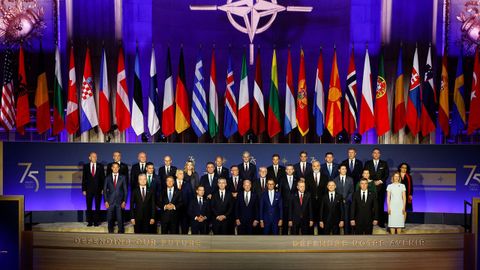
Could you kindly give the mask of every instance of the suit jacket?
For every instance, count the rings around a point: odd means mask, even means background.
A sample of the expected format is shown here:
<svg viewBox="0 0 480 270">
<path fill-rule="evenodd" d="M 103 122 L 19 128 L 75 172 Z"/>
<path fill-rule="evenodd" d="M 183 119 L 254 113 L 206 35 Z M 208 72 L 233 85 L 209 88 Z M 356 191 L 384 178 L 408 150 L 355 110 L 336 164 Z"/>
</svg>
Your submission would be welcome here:
<svg viewBox="0 0 480 270">
<path fill-rule="evenodd" d="M 295 177 L 296 175 L 297 179 L 304 178 L 312 172 L 312 164 L 308 162 L 306 162 L 306 167 L 304 173 L 301 172 L 300 162 L 299 162 L 295 164 L 294 163 Z"/>
<path fill-rule="evenodd" d="M 159 176 L 155 174 L 153 174 L 150 186 L 148 186 L 148 175 L 147 178 L 147 185 L 149 190 L 154 190 L 155 200 L 156 202 L 159 198 L 163 189 L 163 187 Z"/>
<path fill-rule="evenodd" d="M 245 171 L 244 165 L 243 161 L 242 163 L 238 164 L 239 171 L 239 175 L 242 180 L 247 179 L 252 181 L 252 180 L 256 178 L 257 174 L 257 172 L 256 165 L 250 162 L 248 171 Z"/>
<path fill-rule="evenodd" d="M 156 212 L 155 197 L 155 193 L 153 189 L 146 189 L 145 197 L 143 200 L 140 187 L 137 187 L 133 192 L 131 197 L 130 204 L 131 217 L 137 222 L 145 221 L 149 221 L 151 219 L 155 219 Z"/>
<path fill-rule="evenodd" d="M 254 220 L 259 220 L 259 211 L 258 213 L 259 202 L 258 195 L 254 192 L 250 190 L 250 200 L 248 205 L 246 205 L 245 198 L 245 191 L 241 191 L 237 197 L 235 208 L 236 219 L 239 219 L 242 224 L 247 224 L 251 225 Z"/>
<path fill-rule="evenodd" d="M 272 179 L 277 183 L 279 182 L 278 179 L 283 177 L 287 174 L 285 172 L 285 168 L 284 166 L 278 165 L 278 169 L 277 176 L 275 176 L 274 168 L 273 165 L 272 165 L 267 168 L 267 179 Z"/>
<path fill-rule="evenodd" d="M 109 205 L 119 205 L 123 202 L 126 202 L 128 190 L 127 186 L 126 177 L 123 175 L 119 174 L 118 177 L 117 182 L 115 187 L 113 180 L 113 175 L 108 175 L 105 180 L 103 191 L 104 197 L 104 201 L 109 203 Z"/>
<path fill-rule="evenodd" d="M 200 206 L 198 202 L 197 196 L 194 196 L 191 200 L 189 204 L 188 210 L 188 214 L 191 220 L 193 221 L 196 217 L 201 215 L 207 217 L 207 220 L 211 218 L 210 213 L 210 201 L 206 199 L 206 197 L 203 198 L 203 204 Z"/>
<path fill-rule="evenodd" d="M 138 188 L 138 175 L 140 175 L 142 173 L 146 173 L 146 166 L 145 164 L 145 168 L 142 172 L 140 165 L 140 163 L 136 163 L 132 165 L 130 173 L 130 184 L 129 182 L 130 190 L 133 191 L 137 186 Z"/>
<path fill-rule="evenodd" d="M 375 181 L 378 180 L 382 180 L 383 182 L 383 189 L 386 189 L 387 181 L 387 180 L 389 176 L 389 168 L 387 162 L 383 160 L 379 160 L 377 168 L 377 170 L 375 170 L 375 168 L 373 160 L 369 160 L 365 162 L 365 169 L 368 169 L 370 172 L 370 178 Z"/>
<path fill-rule="evenodd" d="M 345 165 L 347 168 L 347 176 L 352 177 L 355 186 L 359 181 L 363 172 L 363 163 L 357 158 L 355 158 L 353 172 L 350 168 L 350 163 L 349 165 L 350 160 L 348 159 L 342 161 L 341 165 Z"/>
<path fill-rule="evenodd" d="M 341 182 L 340 184 L 340 175 L 336 177 L 335 176 L 334 182 L 335 180 L 336 187 L 336 191 L 340 193 L 346 202 L 351 202 L 353 193 L 354 192 L 353 179 L 350 177 L 346 176 L 345 179 L 345 185 L 342 186 Z"/>
<path fill-rule="evenodd" d="M 160 200 L 157 202 L 157 206 L 161 209 L 161 221 L 163 222 L 167 222 L 176 221 L 178 217 L 178 210 L 182 208 L 182 195 L 180 191 L 174 188 L 174 190 L 172 196 L 172 200 L 169 203 L 168 195 L 168 188 L 164 188 L 161 194 Z M 175 210 L 165 210 L 164 207 L 170 203 L 171 203 L 175 206 Z"/>
<path fill-rule="evenodd" d="M 283 207 L 287 209 L 290 205 L 290 199 L 292 196 L 296 191 L 297 180 L 294 175 L 293 178 L 292 188 L 291 189 L 288 183 L 288 176 L 285 176 L 278 181 L 280 181 L 279 185 L 281 194 L 282 195 Z M 286 218 L 288 217 L 283 217 Z"/>
<path fill-rule="evenodd" d="M 233 176 L 227 179 L 227 189 L 231 192 L 239 192 L 243 190 L 243 179 L 239 177 L 238 176 L 238 181 L 236 189 L 235 187 L 233 179 Z M 252 182 L 254 181 L 252 180 L 251 180 Z"/>
<path fill-rule="evenodd" d="M 169 174 L 167 176 L 165 166 L 160 167 L 158 171 L 158 174 L 160 178 L 161 182 L 164 188 L 165 186 L 166 188 L 166 178 L 169 176 L 173 176 L 175 180 L 175 178 L 177 169 L 177 167 L 171 165 L 170 168 Z"/>
<path fill-rule="evenodd" d="M 351 207 L 350 219 L 356 221 L 357 225 L 360 224 L 371 225 L 373 220 L 378 220 L 378 202 L 376 194 L 377 193 L 367 190 L 368 193 L 366 202 L 361 201 L 361 190 L 357 190 L 353 196 Z"/>
<path fill-rule="evenodd" d="M 200 180 L 199 176 L 197 172 L 193 172 L 192 175 L 188 175 L 186 172 L 184 175 L 184 180 L 190 182 L 192 190 L 193 191 L 195 191 L 197 186 L 200 184 Z"/>
<path fill-rule="evenodd" d="M 129 183 L 129 173 L 128 164 L 121 162 L 120 165 L 119 172 L 120 174 L 125 176 L 127 184 Z M 107 176 L 113 173 L 111 167 L 114 162 L 110 162 L 112 163 L 108 163 L 106 173 Z"/>
<path fill-rule="evenodd" d="M 311 197 L 309 193 L 304 191 L 303 196 L 303 200 L 301 205 L 300 202 L 300 197 L 298 192 L 294 192 L 296 193 L 292 196 L 290 203 L 289 214 L 289 221 L 293 221 L 293 223 L 298 224 L 307 221 L 313 221 L 313 214 L 312 210 Z"/>
<path fill-rule="evenodd" d="M 182 184 L 182 188 L 183 189 L 179 190 L 178 187 L 177 179 L 174 184 L 175 189 L 176 189 L 180 191 L 182 196 L 182 207 L 181 209 L 186 211 L 188 208 L 190 201 L 191 200 L 193 196 L 193 192 L 191 188 L 191 184 L 188 182 L 184 180 Z"/>
<path fill-rule="evenodd" d="M 215 173 L 214 173 L 217 177 L 218 178 L 222 178 L 220 177 L 227 179 L 229 178 L 229 172 L 228 168 L 227 168 L 223 166 L 222 167 L 221 172 L 222 173 L 218 174 L 218 168 L 219 167 L 215 166 Z"/>
<path fill-rule="evenodd" d="M 260 199 L 263 193 L 263 192 L 267 190 L 267 183 L 268 177 L 265 178 L 265 183 L 263 189 L 261 183 L 261 178 L 258 178 L 252 181 L 252 191 L 254 191 Z"/>
<path fill-rule="evenodd" d="M 205 197 L 206 197 L 211 194 L 212 194 L 218 190 L 218 179 L 214 174 L 213 178 L 212 185 L 210 185 L 209 177 L 207 173 L 200 178 L 200 183 L 203 187 L 204 185 L 205 195 L 204 193 Z M 226 184 L 228 185 L 228 183 Z M 228 188 L 228 186 L 226 187 Z"/>
<path fill-rule="evenodd" d="M 260 210 L 259 217 L 261 221 L 262 219 L 265 223 L 269 223 L 273 222 L 277 224 L 278 220 L 283 219 L 283 210 L 282 197 L 280 193 L 281 192 L 275 191 L 274 194 L 273 205 L 270 201 L 268 191 L 265 191 L 262 195 L 260 202 Z"/>
<path fill-rule="evenodd" d="M 105 173 L 103 164 L 97 162 L 96 165 L 95 174 L 93 177 L 91 171 L 90 162 L 88 163 L 83 165 L 82 182 L 82 191 L 85 191 L 89 193 L 94 193 L 101 192 L 104 187 Z"/>
<path fill-rule="evenodd" d="M 215 220 L 217 216 L 222 215 L 226 215 L 227 219 L 231 218 L 232 212 L 234 208 L 233 198 L 231 194 L 228 190 L 225 190 L 224 198 L 223 202 L 221 199 L 219 190 L 215 191 L 215 192 L 212 197 L 211 204 L 211 208 L 212 220 Z"/>
<path fill-rule="evenodd" d="M 332 172 L 333 173 L 329 174 L 328 168 L 326 163 L 322 163 L 324 164 L 321 164 L 321 172 L 326 175 L 330 179 L 328 180 L 333 180 L 337 175 L 338 177 L 339 172 L 338 171 L 339 165 L 335 163 L 334 162 L 332 168 Z"/>
<path fill-rule="evenodd" d="M 320 209 L 320 220 L 318 221 L 324 222 L 326 227 L 331 226 L 337 226 L 340 221 L 344 221 L 344 202 L 343 204 L 344 199 L 340 193 L 336 192 L 333 203 L 330 202 L 328 191 L 324 196 L 322 200 L 322 205 Z"/>
<path fill-rule="evenodd" d="M 306 177 L 306 191 L 308 191 L 311 195 L 312 199 L 319 202 L 327 191 L 327 185 L 329 180 L 328 176 L 320 171 L 320 177 L 318 185 L 317 184 L 316 180 L 314 178 L 314 173 L 313 171 L 308 175 Z"/>
</svg>

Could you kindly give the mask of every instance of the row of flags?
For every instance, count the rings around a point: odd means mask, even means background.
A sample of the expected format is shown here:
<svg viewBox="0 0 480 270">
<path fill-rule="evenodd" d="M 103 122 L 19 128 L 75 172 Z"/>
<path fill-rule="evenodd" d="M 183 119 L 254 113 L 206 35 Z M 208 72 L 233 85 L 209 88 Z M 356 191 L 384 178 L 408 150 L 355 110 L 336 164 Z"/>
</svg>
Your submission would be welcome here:
<svg viewBox="0 0 480 270">
<path fill-rule="evenodd" d="M 177 77 L 173 80 L 171 54 L 168 48 L 162 107 L 160 101 L 154 48 L 152 48 L 150 66 L 150 80 L 147 108 L 143 108 L 143 89 L 140 77 L 140 68 L 138 46 L 135 55 L 133 94 L 129 95 L 127 84 L 123 48 L 119 50 L 114 104 L 111 99 L 108 77 L 106 52 L 102 49 L 98 95 L 98 104 L 95 99 L 95 92 L 89 51 L 87 47 L 81 87 L 77 88 L 73 46 L 70 51 L 66 108 L 64 108 L 60 56 L 57 46 L 55 54 L 55 73 L 53 97 L 53 123 L 51 120 L 47 81 L 42 52 L 35 93 L 36 121 L 37 132 L 42 134 L 51 128 L 54 136 L 66 129 L 69 134 L 86 132 L 96 127 L 106 134 L 112 129 L 114 111 L 118 131 L 122 132 L 131 127 L 137 135 L 147 133 L 154 135 L 160 132 L 165 136 L 182 133 L 191 127 L 198 137 L 208 133 L 213 138 L 219 135 L 219 103 L 215 54 L 213 49 L 211 57 L 208 96 L 206 92 L 202 54 L 197 57 L 191 101 L 187 90 L 183 49 L 181 48 Z M 459 55 L 450 116 L 447 56 L 443 56 L 442 65 L 441 88 L 438 95 L 435 86 L 430 46 L 423 74 L 419 74 L 418 47 L 415 51 L 408 92 L 405 96 L 402 48 L 399 53 L 393 91 L 389 91 L 385 76 L 383 48 L 380 53 L 376 83 L 372 80 L 370 57 L 366 48 L 361 93 L 358 101 L 357 79 L 353 47 L 350 56 L 345 88 L 343 92 L 338 69 L 336 49 L 334 51 L 328 91 L 324 83 L 323 58 L 321 50 L 318 59 L 315 81 L 312 113 L 315 125 L 315 133 L 321 137 L 326 130 L 333 138 L 344 130 L 351 135 L 355 133 L 363 134 L 375 128 L 377 136 L 383 136 L 389 131 L 396 133 L 406 127 L 413 136 L 419 134 L 426 136 L 436 129 L 436 112 L 438 108 L 438 123 L 444 134 L 458 135 L 467 127 L 468 135 L 480 128 L 480 55 L 477 47 L 475 55 L 472 85 L 470 96 L 470 115 L 467 126 L 462 56 Z M 257 52 L 253 90 L 254 97 L 250 98 L 246 56 L 243 55 L 237 101 L 235 78 L 230 55 L 228 61 L 224 99 L 223 135 L 228 138 L 237 133 L 242 136 L 251 131 L 258 136 L 266 132 L 270 138 L 282 133 L 282 127 L 276 51 L 273 49 L 268 103 L 265 107 L 260 58 L 260 51 Z M 18 80 L 14 80 L 11 49 L 6 51 L 0 114 L 0 122 L 6 130 L 11 130 L 16 126 L 19 133 L 23 134 L 30 120 L 24 54 L 22 46 L 19 53 Z M 310 120 L 309 101 L 306 82 L 304 52 L 300 50 L 300 62 L 297 88 L 293 83 L 292 57 L 289 49 L 287 61 L 283 133 L 287 135 L 297 128 L 301 136 L 309 134 Z M 388 103 L 389 92 L 393 92 L 393 109 L 391 118 Z M 147 131 L 144 126 L 144 117 L 147 121 Z M 15 104 L 15 92 L 18 98 Z"/>
</svg>

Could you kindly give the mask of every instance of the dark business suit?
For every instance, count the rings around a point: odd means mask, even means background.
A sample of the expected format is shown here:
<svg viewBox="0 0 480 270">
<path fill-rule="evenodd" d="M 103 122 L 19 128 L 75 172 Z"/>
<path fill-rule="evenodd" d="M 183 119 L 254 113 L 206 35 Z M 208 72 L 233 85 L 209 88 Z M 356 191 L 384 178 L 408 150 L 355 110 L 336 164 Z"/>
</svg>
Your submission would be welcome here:
<svg viewBox="0 0 480 270">
<path fill-rule="evenodd" d="M 311 229 L 311 234 L 314 234 L 314 227 L 318 226 L 320 209 L 321 203 L 323 197 L 327 191 L 326 187 L 328 182 L 328 177 L 324 174 L 319 171 L 317 176 L 319 180 L 315 179 L 316 174 L 312 171 L 306 178 L 306 191 L 310 193 L 312 199 L 311 200 L 313 216 L 314 225 Z M 323 234 L 323 229 L 318 227 L 318 234 Z"/>
<path fill-rule="evenodd" d="M 221 172 L 219 174 L 218 169 L 219 168 L 215 166 L 215 170 L 214 174 L 218 177 L 216 178 L 223 178 L 228 179 L 229 177 L 229 171 L 226 167 L 222 166 L 221 168 Z"/>
<path fill-rule="evenodd" d="M 355 220 L 355 225 L 353 230 L 354 234 L 358 235 L 367 234 L 372 234 L 373 230 L 373 221 L 378 219 L 378 201 L 375 193 L 367 190 L 367 194 L 366 202 L 362 200 L 361 194 L 361 190 L 357 190 L 353 196 L 351 208 L 351 215 L 350 220 Z"/>
<path fill-rule="evenodd" d="M 384 211 L 386 188 L 389 175 L 389 168 L 387 162 L 383 160 L 378 160 L 378 164 L 376 169 L 373 160 L 369 160 L 365 162 L 365 169 L 368 169 L 370 172 L 370 178 L 375 181 L 378 180 L 382 180 L 383 184 L 376 186 L 379 212 L 379 216 L 378 223 L 380 227 L 385 227 L 386 215 Z"/>
<path fill-rule="evenodd" d="M 130 207 L 131 215 L 132 219 L 135 219 L 134 232 L 137 233 L 156 233 L 156 224 L 152 225 L 149 223 L 151 218 L 155 220 L 156 213 L 155 196 L 155 190 L 145 187 L 145 198 L 142 197 L 141 187 L 139 185 L 133 192 L 130 203 Z M 151 229 L 155 225 L 155 230 Z"/>
<path fill-rule="evenodd" d="M 257 195 L 258 198 L 261 198 L 263 192 L 267 190 L 267 183 L 268 177 L 264 178 L 263 183 L 262 182 L 262 178 L 258 178 L 252 181 L 252 191 L 254 191 Z"/>
<path fill-rule="evenodd" d="M 278 165 L 277 175 L 275 175 L 275 173 L 274 166 L 272 165 L 267 168 L 267 179 L 272 179 L 275 181 L 276 185 L 279 181 L 278 179 L 283 177 L 286 176 L 285 167 L 280 165 Z"/>
<path fill-rule="evenodd" d="M 162 192 L 159 202 L 157 204 L 161 211 L 161 230 L 162 234 L 178 234 L 178 209 L 181 209 L 182 205 L 182 197 L 181 192 L 174 188 L 171 201 L 169 201 L 168 194 L 168 188 L 165 188 Z M 176 206 L 174 210 L 166 210 L 164 207 L 170 203 Z"/>
<path fill-rule="evenodd" d="M 87 208 L 86 215 L 86 219 L 89 224 L 95 223 L 99 223 L 100 206 L 102 198 L 102 192 L 104 185 L 105 176 L 103 163 L 96 163 L 95 175 L 92 175 L 91 166 L 91 162 L 83 165 L 82 180 L 82 192 L 86 192 L 86 204 Z M 93 199 L 95 202 L 95 214 L 92 213 L 92 203 Z"/>
<path fill-rule="evenodd" d="M 289 214 L 290 202 L 291 198 L 296 191 L 297 181 L 297 179 L 292 175 L 293 179 L 291 187 L 290 186 L 288 182 L 288 175 L 283 178 L 279 179 L 279 183 L 280 191 L 282 197 L 283 207 L 283 218 L 285 222 L 283 222 L 282 227 L 282 235 L 288 235 L 288 228 L 289 230 L 288 224 Z"/>
<path fill-rule="evenodd" d="M 109 233 L 114 233 L 114 228 L 115 220 L 113 215 L 115 214 L 118 225 L 119 230 L 117 231 L 120 233 L 124 233 L 124 228 L 122 211 L 121 204 L 126 203 L 128 190 L 127 186 L 126 177 L 119 174 L 116 185 L 114 183 L 114 179 L 113 175 L 108 175 L 105 180 L 103 191 L 104 195 L 104 201 L 109 203 L 109 208 L 107 209 L 107 213 L 108 229 Z"/>
<path fill-rule="evenodd" d="M 295 176 L 298 178 L 296 179 L 304 178 L 312 172 L 312 164 L 308 162 L 306 162 L 306 165 L 304 170 L 302 173 L 301 166 L 301 162 L 297 162 L 299 163 L 294 164 Z"/>
<path fill-rule="evenodd" d="M 322 174 L 325 174 L 329 179 L 329 181 L 334 179 L 335 177 L 339 175 L 338 169 L 339 167 L 339 165 L 335 163 L 332 163 L 332 170 L 330 174 L 328 168 L 327 163 L 323 163 L 322 165 L 321 163 L 321 170 Z"/>
<path fill-rule="evenodd" d="M 220 191 L 218 190 L 212 195 L 211 206 L 211 213 L 212 217 L 211 219 L 213 230 L 214 235 L 226 235 L 228 232 L 228 225 L 233 216 L 232 212 L 234 207 L 232 194 L 226 190 L 224 190 L 224 197 L 223 201 L 220 197 Z M 215 219 L 221 215 L 225 215 L 226 219 L 222 221 Z"/>
<path fill-rule="evenodd" d="M 350 220 L 349 215 L 352 197 L 354 192 L 353 180 L 351 177 L 345 176 L 344 182 L 343 186 L 340 179 L 341 179 L 341 174 L 334 179 L 334 180 L 336 184 L 336 191 L 341 194 L 344 199 L 344 219 L 345 221 L 349 221 Z M 346 234 L 350 234 L 351 232 L 350 224 L 349 222 L 345 222 L 344 228 L 344 233 Z"/>
<path fill-rule="evenodd" d="M 173 166 L 170 166 L 170 169 L 167 175 L 166 167 L 164 166 L 163 166 L 159 168 L 158 173 L 159 176 L 163 187 L 166 187 L 166 179 L 169 175 L 170 176 L 174 177 L 175 180 L 176 176 L 177 167 Z"/>
<path fill-rule="evenodd" d="M 336 235 L 340 234 L 340 230 L 339 225 L 340 221 L 344 221 L 344 210 L 343 203 L 344 199 L 343 199 L 342 195 L 336 192 L 334 196 L 334 201 L 331 203 L 328 191 L 324 196 L 322 200 L 322 205 L 320 209 L 320 222 L 324 222 L 324 233 L 327 235 L 332 234 Z"/>
<path fill-rule="evenodd" d="M 143 169 L 143 171 L 140 165 L 140 163 L 136 163 L 132 165 L 130 173 L 130 181 L 129 185 L 130 187 L 130 191 L 136 190 L 135 189 L 137 186 L 138 188 L 138 175 L 143 174 L 141 173 L 146 173 L 146 162 Z"/>
<path fill-rule="evenodd" d="M 257 176 L 257 170 L 256 165 L 250 162 L 248 165 L 248 171 L 245 171 L 244 163 L 243 162 L 239 164 L 238 165 L 240 179 L 244 180 L 245 179 L 252 180 L 256 178 Z"/>
<path fill-rule="evenodd" d="M 282 197 L 280 192 L 274 190 L 273 203 L 270 202 L 269 192 L 267 189 L 262 195 L 260 202 L 260 219 L 264 224 L 264 234 L 267 235 L 271 234 L 275 235 L 279 235 L 279 230 L 278 223 L 280 219 L 284 222 L 288 222 L 283 220 L 283 210 Z"/>
<path fill-rule="evenodd" d="M 204 186 L 205 193 L 205 197 L 214 193 L 218 190 L 218 178 L 214 175 L 213 174 L 213 179 L 211 184 L 210 185 L 209 174 L 204 174 L 200 179 L 200 183 L 203 187 Z M 228 186 L 228 181 L 227 184 Z"/>
<path fill-rule="evenodd" d="M 119 172 L 120 174 L 125 176 L 126 178 L 126 182 L 128 186 L 129 180 L 129 171 L 128 164 L 121 162 L 120 161 L 120 165 Z M 108 163 L 106 173 L 107 176 L 112 174 L 112 168 L 111 170 L 112 164 L 115 162 L 110 162 L 112 163 Z"/>
<path fill-rule="evenodd" d="M 176 189 L 180 191 L 181 192 L 182 198 L 182 206 L 178 208 L 177 209 L 178 219 L 181 230 L 181 234 L 188 234 L 188 232 L 190 224 L 188 214 L 188 208 L 191 198 L 192 200 L 193 194 L 190 183 L 184 180 L 180 190 L 179 188 L 179 184 L 178 180 L 176 180 L 174 185 Z"/>
<path fill-rule="evenodd" d="M 209 220 L 211 219 L 210 212 L 210 202 L 205 196 L 202 200 L 203 202 L 200 206 L 199 201 L 197 196 L 194 196 L 190 202 L 188 210 L 188 213 L 191 224 L 191 231 L 192 235 L 199 234 L 208 234 L 208 230 Z M 202 222 L 197 221 L 195 218 L 199 216 L 203 216 L 208 218 Z"/>
<path fill-rule="evenodd" d="M 353 180 L 354 187 L 356 187 L 362 177 L 363 169 L 363 163 L 357 158 L 356 157 L 354 162 L 353 169 L 350 167 L 350 159 L 345 159 L 347 160 L 342 161 L 341 165 L 345 165 L 347 168 L 347 176 L 351 177 Z"/>
<path fill-rule="evenodd" d="M 299 235 L 301 230 L 302 235 L 310 234 L 310 229 L 309 222 L 314 220 L 313 219 L 311 200 L 311 196 L 308 192 L 304 192 L 302 202 L 300 201 L 300 197 L 299 192 L 295 192 L 291 199 L 290 203 L 289 216 L 289 221 L 293 222 L 291 234 L 295 235 Z"/>
<path fill-rule="evenodd" d="M 249 201 L 247 206 L 245 199 L 245 191 L 241 191 L 238 195 L 235 206 L 235 216 L 236 220 L 240 220 L 240 224 L 237 228 L 237 233 L 240 235 L 252 235 L 254 231 L 253 222 L 259 220 L 259 216 L 258 209 L 259 204 L 258 195 L 254 192 L 250 190 L 250 196 Z"/>
<path fill-rule="evenodd" d="M 243 179 L 241 179 L 238 175 L 237 178 L 237 182 L 236 186 L 233 179 L 235 177 L 233 176 L 229 177 L 231 178 L 227 178 L 227 185 L 226 189 L 230 191 L 231 192 L 239 192 L 243 190 Z M 253 179 L 251 179 L 250 180 L 253 184 Z"/>
</svg>

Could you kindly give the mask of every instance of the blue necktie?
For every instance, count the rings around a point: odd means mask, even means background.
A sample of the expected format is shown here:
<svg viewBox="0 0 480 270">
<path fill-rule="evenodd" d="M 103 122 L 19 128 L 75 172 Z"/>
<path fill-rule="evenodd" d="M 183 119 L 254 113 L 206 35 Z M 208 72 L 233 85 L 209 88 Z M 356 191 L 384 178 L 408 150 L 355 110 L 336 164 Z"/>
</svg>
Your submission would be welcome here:
<svg viewBox="0 0 480 270">
<path fill-rule="evenodd" d="M 170 188 L 168 192 L 168 197 L 170 203 L 172 200 L 172 192 Z"/>
</svg>

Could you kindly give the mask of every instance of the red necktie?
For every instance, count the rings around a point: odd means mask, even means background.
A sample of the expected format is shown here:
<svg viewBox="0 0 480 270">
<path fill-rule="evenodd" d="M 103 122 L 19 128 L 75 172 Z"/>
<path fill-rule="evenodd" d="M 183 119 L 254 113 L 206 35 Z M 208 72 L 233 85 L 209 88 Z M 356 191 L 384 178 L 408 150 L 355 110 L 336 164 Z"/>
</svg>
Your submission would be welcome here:
<svg viewBox="0 0 480 270">
<path fill-rule="evenodd" d="M 95 176 L 95 164 L 92 164 L 92 167 L 91 172 L 92 176 Z"/>
<path fill-rule="evenodd" d="M 304 204 L 303 203 L 303 193 L 301 193 L 300 196 L 300 205 Z"/>
<path fill-rule="evenodd" d="M 116 190 L 117 179 L 117 175 L 114 175 L 114 187 Z"/>
</svg>

